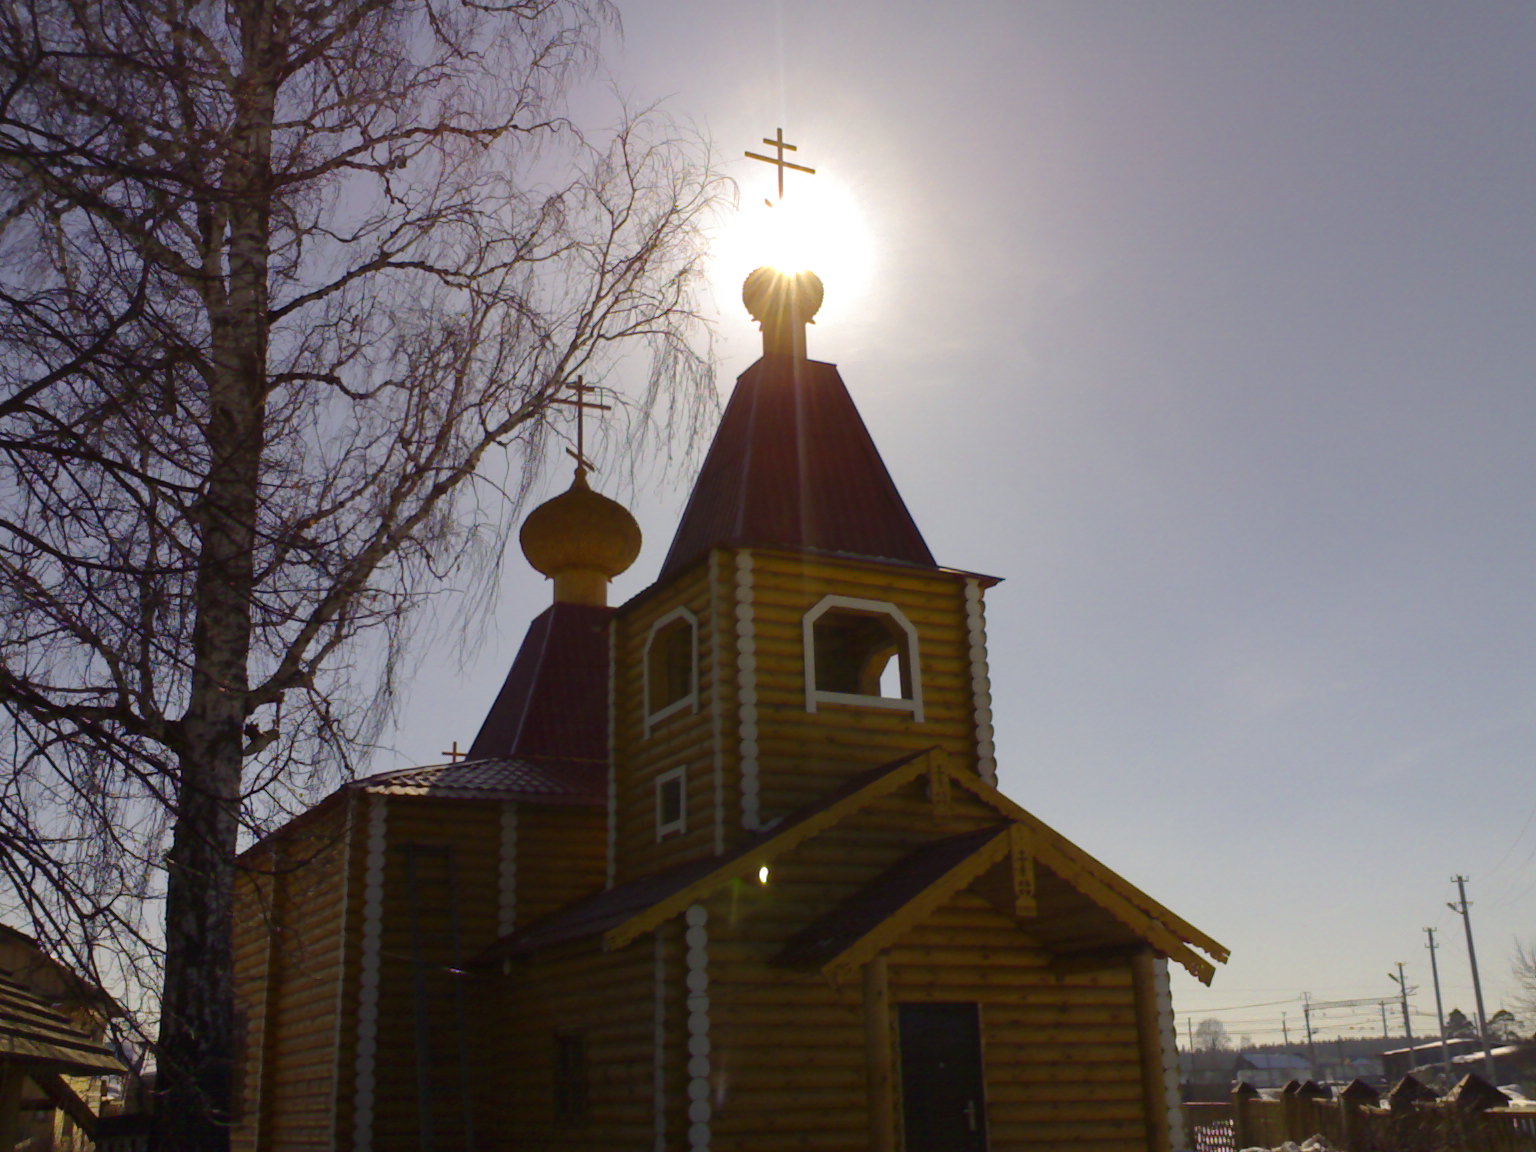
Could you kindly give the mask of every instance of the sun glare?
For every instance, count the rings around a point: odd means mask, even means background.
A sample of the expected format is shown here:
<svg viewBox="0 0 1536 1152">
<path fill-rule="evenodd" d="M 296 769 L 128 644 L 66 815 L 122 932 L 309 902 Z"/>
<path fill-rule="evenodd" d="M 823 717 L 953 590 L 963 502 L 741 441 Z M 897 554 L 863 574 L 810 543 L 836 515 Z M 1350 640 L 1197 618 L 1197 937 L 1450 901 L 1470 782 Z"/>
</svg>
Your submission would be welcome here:
<svg viewBox="0 0 1536 1152">
<path fill-rule="evenodd" d="M 767 265 L 787 272 L 814 271 L 826 286 L 828 308 L 847 306 L 866 290 L 873 268 L 873 247 L 866 224 L 852 196 L 842 186 L 820 175 L 796 183 L 782 202 L 766 203 L 760 196 L 751 199 L 721 231 L 714 245 L 715 281 L 723 299 L 728 300 L 754 268 Z"/>
</svg>

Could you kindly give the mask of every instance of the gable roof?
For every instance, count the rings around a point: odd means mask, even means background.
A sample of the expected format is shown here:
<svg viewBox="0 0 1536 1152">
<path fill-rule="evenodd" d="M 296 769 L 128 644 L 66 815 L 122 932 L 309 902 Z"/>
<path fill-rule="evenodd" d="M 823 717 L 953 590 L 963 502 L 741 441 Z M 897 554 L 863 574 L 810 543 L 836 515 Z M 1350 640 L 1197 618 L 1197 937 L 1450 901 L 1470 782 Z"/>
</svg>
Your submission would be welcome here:
<svg viewBox="0 0 1536 1152">
<path fill-rule="evenodd" d="M 596 894 L 497 942 L 480 959 L 489 961 L 600 934 L 605 950 L 622 947 L 734 880 L 747 880 L 759 868 L 925 773 L 960 785 L 1007 818 L 1009 824 L 932 844 L 869 885 L 860 896 L 869 906 L 857 913 L 861 922 L 872 922 L 877 910 L 905 907 L 926 894 L 947 895 L 971 882 L 1000 859 L 1006 843 L 1015 840 L 1062 882 L 1157 950 L 1175 960 L 1206 984 L 1214 976 L 1214 965 L 1195 948 L 1224 963 L 1229 950 L 1166 909 L 967 770 L 954 768 L 941 748 L 932 748 L 888 762 L 850 779 L 823 799 L 721 856 L 701 858 Z M 870 929 L 854 938 L 855 924 L 823 946 L 844 950 L 869 936 Z M 801 942 L 808 955 L 815 951 L 812 939 Z"/>
<path fill-rule="evenodd" d="M 931 843 L 904 857 L 884 873 L 791 938 L 773 962 L 786 967 L 818 968 L 827 973 L 857 968 L 913 922 L 968 885 L 1006 855 L 1009 837 L 1007 824 L 983 828 Z"/>
<path fill-rule="evenodd" d="M 532 621 L 514 662 L 469 751 L 469 759 L 509 757 L 606 762 L 608 751 L 607 693 L 609 650 L 608 627 L 613 608 L 557 601 Z"/>
<path fill-rule="evenodd" d="M 933 567 L 935 561 L 903 501 L 834 365 L 781 354 L 768 354 L 740 375 L 657 579 L 667 580 L 716 545 L 745 545 L 785 547 Z"/>
<path fill-rule="evenodd" d="M 725 855 L 702 857 L 597 893 L 495 943 L 480 958 L 482 963 L 602 933 L 605 948 L 618 948 L 684 909 L 702 894 L 737 876 L 744 878 L 757 870 L 771 846 L 775 856 L 836 822 L 841 816 L 908 782 L 921 772 L 935 749 L 902 757 L 849 779 L 821 802 L 772 829 L 761 831 Z"/>
</svg>

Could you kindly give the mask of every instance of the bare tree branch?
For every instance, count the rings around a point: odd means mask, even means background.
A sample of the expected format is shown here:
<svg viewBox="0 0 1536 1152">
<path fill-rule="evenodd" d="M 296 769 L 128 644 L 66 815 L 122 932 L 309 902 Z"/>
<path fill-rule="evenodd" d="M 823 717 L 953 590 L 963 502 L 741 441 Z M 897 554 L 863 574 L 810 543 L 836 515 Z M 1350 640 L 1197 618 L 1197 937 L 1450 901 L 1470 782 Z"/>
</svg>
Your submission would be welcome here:
<svg viewBox="0 0 1536 1152">
<path fill-rule="evenodd" d="M 335 786 L 369 748 L 392 702 L 415 615 L 444 575 L 494 555 L 473 545 L 505 536 L 508 512 L 488 474 L 512 468 L 523 492 L 537 468 L 554 398 L 575 375 L 603 376 L 623 342 L 650 346 L 650 378 L 625 404 L 643 422 L 692 431 L 712 396 L 694 301 L 702 225 L 721 189 L 700 150 L 645 113 L 599 141 L 576 131 L 560 104 L 613 15 L 599 0 L 348 0 L 312 6 L 258 0 L 19 0 L 0 11 L 0 696 L 11 767 L 0 779 L 0 900 L 42 940 L 141 1009 L 139 1035 L 157 1037 L 166 1149 L 227 1147 L 232 1048 L 230 927 L 239 840 Z"/>
</svg>

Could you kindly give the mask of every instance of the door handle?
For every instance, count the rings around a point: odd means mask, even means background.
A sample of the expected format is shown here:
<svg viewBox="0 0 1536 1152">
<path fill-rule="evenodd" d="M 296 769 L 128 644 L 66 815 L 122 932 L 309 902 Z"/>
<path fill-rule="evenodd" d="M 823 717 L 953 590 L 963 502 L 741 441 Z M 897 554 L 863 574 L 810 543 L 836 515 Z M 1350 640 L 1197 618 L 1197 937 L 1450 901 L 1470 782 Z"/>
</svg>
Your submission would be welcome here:
<svg viewBox="0 0 1536 1152">
<path fill-rule="evenodd" d="M 968 1101 L 963 1110 L 966 1116 L 968 1123 L 969 1129 L 972 1133 L 977 1131 L 977 1116 L 976 1101 L 973 1099 Z"/>
</svg>

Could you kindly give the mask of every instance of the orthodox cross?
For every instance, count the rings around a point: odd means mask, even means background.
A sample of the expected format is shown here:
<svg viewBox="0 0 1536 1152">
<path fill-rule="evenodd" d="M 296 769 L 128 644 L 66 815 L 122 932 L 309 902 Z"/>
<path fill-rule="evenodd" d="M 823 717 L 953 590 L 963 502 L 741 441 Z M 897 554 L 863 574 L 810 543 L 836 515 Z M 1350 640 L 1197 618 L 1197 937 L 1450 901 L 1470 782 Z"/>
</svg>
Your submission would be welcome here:
<svg viewBox="0 0 1536 1152">
<path fill-rule="evenodd" d="M 777 170 L 778 199 L 782 200 L 784 193 L 784 170 L 789 169 L 809 174 L 815 174 L 815 169 L 785 160 L 784 155 L 785 151 L 797 151 L 797 146 L 784 142 L 782 128 L 776 128 L 776 138 L 763 138 L 763 143 L 776 149 L 776 156 L 772 157 L 755 153 L 749 151 L 745 153 L 746 157 L 774 165 Z"/>
<path fill-rule="evenodd" d="M 608 411 L 611 407 L 586 398 L 588 394 L 598 392 L 598 387 L 585 384 L 584 377 L 576 377 L 569 385 L 574 394 L 574 399 L 555 399 L 550 403 L 577 408 L 576 447 L 574 452 L 567 447 L 566 452 L 576 460 L 578 469 L 586 471 L 596 470 L 585 455 L 584 432 L 584 418 L 586 410 Z"/>
<path fill-rule="evenodd" d="M 449 763 L 456 763 L 458 759 L 466 757 L 467 753 L 462 752 L 458 749 L 457 740 L 452 742 L 451 750 L 442 751 L 438 754 L 449 757 Z"/>
</svg>

